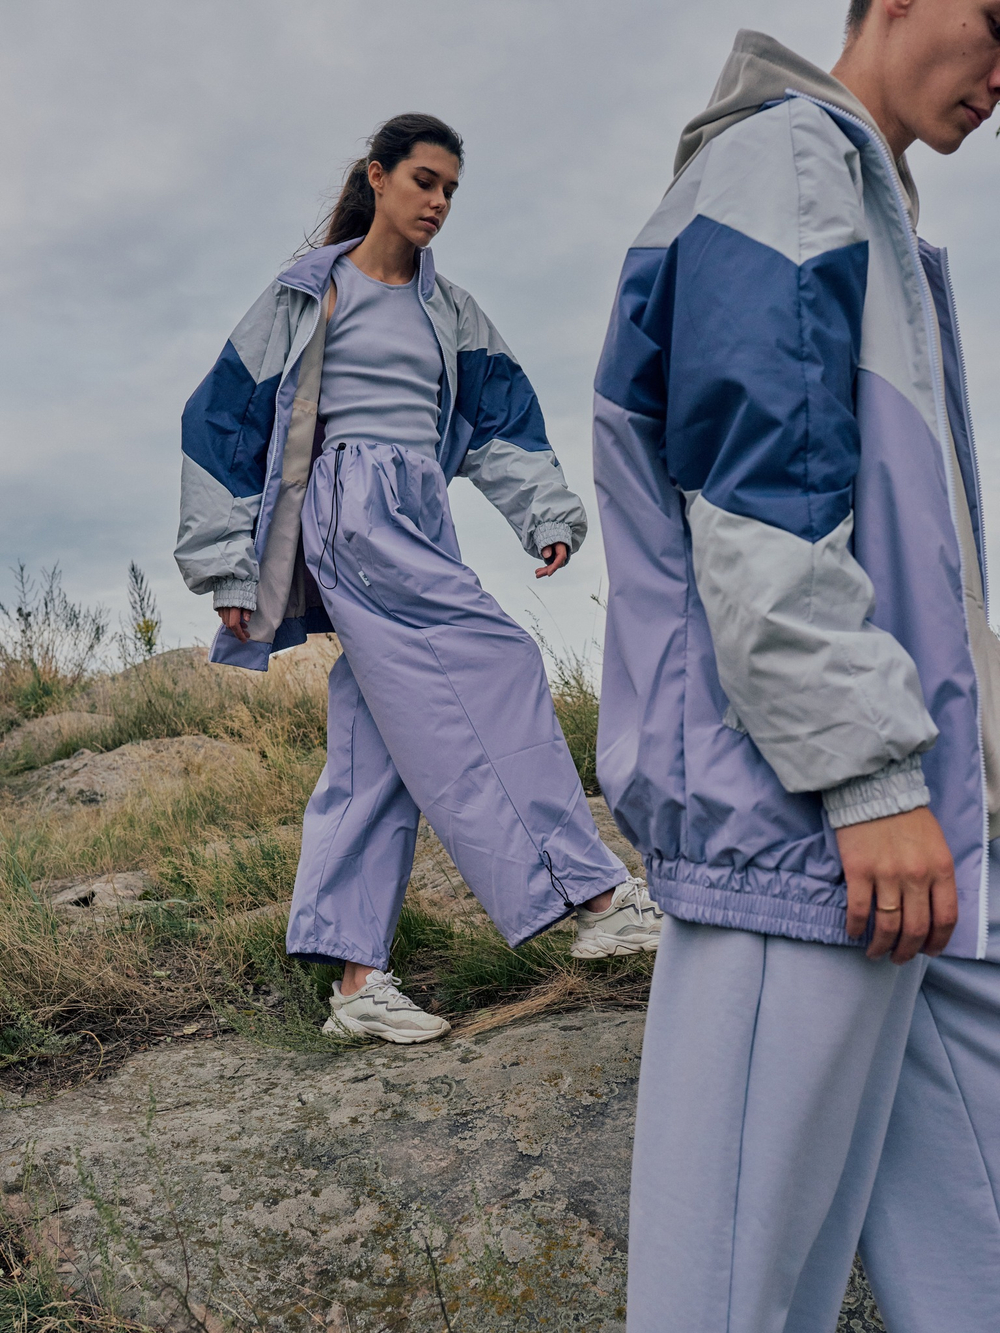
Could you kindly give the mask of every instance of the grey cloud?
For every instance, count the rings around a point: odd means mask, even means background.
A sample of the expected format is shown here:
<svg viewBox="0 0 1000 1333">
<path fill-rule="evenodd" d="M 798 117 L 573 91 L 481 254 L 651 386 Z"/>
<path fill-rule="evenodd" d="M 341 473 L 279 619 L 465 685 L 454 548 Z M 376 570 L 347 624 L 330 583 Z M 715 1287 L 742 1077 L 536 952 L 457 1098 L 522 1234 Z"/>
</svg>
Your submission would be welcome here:
<svg viewBox="0 0 1000 1333">
<path fill-rule="evenodd" d="M 434 250 L 441 270 L 475 293 L 534 378 L 563 466 L 596 517 L 589 470 L 591 383 L 623 253 L 667 184 L 679 127 L 706 100 L 737 27 L 759 26 L 828 66 L 839 50 L 842 6 L 805 6 L 798 1 L 562 0 L 440 0 L 421 6 L 398 0 L 104 0 L 36 0 L 0 14 L 0 140 L 5 188 L 0 194 L 0 290 L 5 310 L 0 347 L 6 372 L 0 412 L 0 571 L 20 555 L 36 566 L 60 560 L 74 595 L 121 605 L 126 562 L 135 557 L 151 577 L 172 639 L 207 638 L 214 626 L 207 600 L 190 597 L 173 568 L 180 409 L 243 311 L 297 246 L 375 122 L 403 108 L 430 109 L 458 126 L 468 141 L 468 166 L 451 220 Z M 985 136 L 953 160 L 919 157 L 926 217 L 932 239 L 952 238 L 982 439 L 995 438 L 1000 406 L 987 340 L 996 291 L 988 218 L 995 217 L 999 145 Z M 598 527 L 564 576 L 535 585 L 530 561 L 472 488 L 456 482 L 452 496 L 465 556 L 513 615 L 540 614 L 550 636 L 580 647 L 600 626 L 592 598 L 603 578 Z M 1000 467 L 985 464 L 991 506 L 1000 501 Z"/>
</svg>

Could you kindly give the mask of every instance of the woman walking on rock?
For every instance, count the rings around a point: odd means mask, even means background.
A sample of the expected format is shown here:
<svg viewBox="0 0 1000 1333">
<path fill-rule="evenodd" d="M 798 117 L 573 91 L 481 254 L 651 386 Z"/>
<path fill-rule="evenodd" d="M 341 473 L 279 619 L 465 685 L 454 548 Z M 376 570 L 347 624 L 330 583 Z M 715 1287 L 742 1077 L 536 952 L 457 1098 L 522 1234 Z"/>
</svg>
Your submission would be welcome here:
<svg viewBox="0 0 1000 1333">
<path fill-rule="evenodd" d="M 421 1042 L 445 1034 L 450 1026 L 402 996 L 388 967 L 390 946 L 412 865 L 421 810 L 508 943 L 516 947 L 576 909 L 575 957 L 594 958 L 656 948 L 661 918 L 645 888 L 601 842 L 554 711 L 538 648 L 504 612 L 461 559 L 445 488 L 454 475 L 467 476 L 507 518 L 527 552 L 546 562 L 535 575 L 548 577 L 564 565 L 586 535 L 586 517 L 548 443 L 537 399 L 521 368 L 471 296 L 435 272 L 430 246 L 449 213 L 464 161 L 461 137 L 435 117 L 404 114 L 381 125 L 348 175 L 322 245 L 291 265 L 252 307 L 184 411 L 182 516 L 176 559 L 191 590 L 212 593 L 221 621 L 211 660 L 265 670 L 270 653 L 334 627 L 345 650 L 330 675 L 327 763 L 307 807 L 286 948 L 297 959 L 345 965 L 324 1031 L 373 1034 L 398 1043 Z"/>
</svg>

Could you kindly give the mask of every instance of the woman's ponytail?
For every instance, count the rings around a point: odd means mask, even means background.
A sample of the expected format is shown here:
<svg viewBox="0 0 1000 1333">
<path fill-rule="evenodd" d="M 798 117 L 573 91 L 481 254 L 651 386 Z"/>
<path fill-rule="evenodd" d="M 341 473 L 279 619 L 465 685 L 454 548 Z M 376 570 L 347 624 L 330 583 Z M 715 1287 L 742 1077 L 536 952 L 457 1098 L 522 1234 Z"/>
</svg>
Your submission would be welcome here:
<svg viewBox="0 0 1000 1333">
<path fill-rule="evenodd" d="M 366 234 L 370 228 L 375 212 L 375 195 L 368 178 L 369 159 L 365 157 L 355 161 L 347 171 L 341 191 L 327 224 L 323 245 L 335 244 Z"/>
<path fill-rule="evenodd" d="M 332 211 L 318 226 L 313 236 L 322 237 L 317 244 L 330 245 L 366 235 L 371 226 L 375 213 L 375 196 L 368 178 L 368 166 L 377 161 L 386 173 L 390 173 L 402 161 L 409 157 L 418 142 L 440 145 L 457 158 L 460 170 L 464 162 L 464 146 L 460 135 L 444 122 L 430 115 L 410 113 L 394 117 L 380 125 L 369 141 L 367 154 L 353 163 L 346 173 L 340 194 Z"/>
</svg>

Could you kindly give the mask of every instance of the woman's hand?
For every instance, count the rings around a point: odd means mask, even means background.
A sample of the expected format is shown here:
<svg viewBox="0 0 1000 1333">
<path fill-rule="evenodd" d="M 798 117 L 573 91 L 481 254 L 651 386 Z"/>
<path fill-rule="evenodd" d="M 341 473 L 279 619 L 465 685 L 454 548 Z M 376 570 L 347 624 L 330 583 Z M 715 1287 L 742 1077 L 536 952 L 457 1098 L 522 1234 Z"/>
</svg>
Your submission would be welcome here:
<svg viewBox="0 0 1000 1333">
<path fill-rule="evenodd" d="M 560 542 L 542 549 L 541 556 L 546 562 L 545 566 L 536 568 L 534 577 L 538 578 L 550 576 L 567 563 L 569 556 L 569 551 L 566 544 Z"/>
<path fill-rule="evenodd" d="M 244 608 L 236 607 L 217 608 L 219 616 L 225 626 L 232 631 L 241 643 L 249 641 L 248 626 L 251 613 Z"/>
</svg>

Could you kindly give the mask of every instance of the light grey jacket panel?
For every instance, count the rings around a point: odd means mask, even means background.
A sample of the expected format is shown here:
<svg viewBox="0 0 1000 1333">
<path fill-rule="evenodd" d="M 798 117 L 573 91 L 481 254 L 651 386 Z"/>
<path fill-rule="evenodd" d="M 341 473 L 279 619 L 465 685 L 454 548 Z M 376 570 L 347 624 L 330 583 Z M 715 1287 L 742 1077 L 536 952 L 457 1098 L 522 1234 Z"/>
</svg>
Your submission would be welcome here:
<svg viewBox="0 0 1000 1333">
<path fill-rule="evenodd" d="M 587 533 L 586 513 L 581 499 L 568 488 L 560 465 L 546 440 L 542 420 L 532 420 L 533 397 L 517 424 L 526 428 L 516 444 L 498 435 L 481 442 L 474 437 L 456 474 L 468 478 L 507 520 L 526 552 L 539 557 L 543 548 L 555 542 L 564 542 L 573 554 L 579 549 Z M 520 376 L 520 367 L 501 335 L 469 293 L 450 282 L 446 285 L 455 304 L 457 332 L 456 350 L 459 358 L 475 349 L 474 355 L 500 359 L 496 363 Z M 510 397 L 517 401 L 516 380 Z"/>
<path fill-rule="evenodd" d="M 467 453 L 458 474 L 469 479 L 504 516 L 528 553 L 540 557 L 543 548 L 555 542 L 564 542 L 572 554 L 578 550 L 587 533 L 587 517 L 582 501 L 567 487 L 560 465 L 552 451 L 531 452 L 494 438 L 488 445 Z"/>
<path fill-rule="evenodd" d="M 919 766 L 903 762 L 932 746 L 938 733 L 926 708 L 915 663 L 894 637 L 870 623 L 875 608 L 871 582 L 851 551 L 852 515 L 817 539 L 796 533 L 794 516 L 785 522 L 763 483 L 759 519 L 748 513 L 747 483 L 741 480 L 738 497 L 717 482 L 725 508 L 698 492 L 685 491 L 696 582 L 713 637 L 721 684 L 744 725 L 788 792 L 823 792 L 851 782 L 850 800 L 841 799 L 841 813 L 864 820 L 886 805 L 886 775 L 903 803 L 925 804 L 930 800 Z M 693 216 L 764 247 L 798 267 L 804 288 L 816 263 L 831 266 L 868 244 L 859 151 L 825 112 L 803 99 L 793 99 L 739 122 L 706 142 L 641 235 L 637 247 L 668 246 Z M 802 360 L 775 364 L 769 399 L 796 401 L 779 378 L 823 358 L 809 342 L 809 325 L 805 321 L 793 331 L 803 342 Z M 817 467 L 837 422 L 826 425 L 821 398 L 804 447 Z M 752 181 L 767 178 L 768 190 L 752 189 Z M 809 293 L 815 309 L 827 293 Z M 749 472 L 749 453 L 738 464 Z"/>
<path fill-rule="evenodd" d="M 758 113 L 763 104 L 780 100 L 790 87 L 813 98 L 834 104 L 863 122 L 873 135 L 884 142 L 884 137 L 866 107 L 834 76 L 816 67 L 764 33 L 741 28 L 706 109 L 687 124 L 681 136 L 674 164 L 675 177 L 685 169 L 706 145 L 733 125 Z M 917 227 L 919 215 L 919 198 L 915 184 L 904 155 L 895 164 L 912 226 Z"/>
<path fill-rule="evenodd" d="M 198 594 L 213 592 L 223 585 L 232 593 L 240 588 L 237 601 L 216 602 L 215 606 L 238 605 L 252 609 L 259 570 L 252 534 L 262 495 L 237 496 L 188 455 L 182 457 L 181 494 L 181 516 L 175 555 L 176 562 L 189 589 Z"/>
<path fill-rule="evenodd" d="M 284 369 L 295 328 L 307 304 L 304 294 L 289 288 L 274 279 L 233 330 L 230 341 L 244 366 L 257 384 L 281 375 Z"/>
<path fill-rule="evenodd" d="M 788 792 L 821 791 L 898 764 L 931 746 L 938 733 L 925 707 L 915 664 L 894 638 L 870 623 L 875 601 L 871 581 L 850 553 L 852 514 L 826 536 L 813 543 L 770 524 L 719 509 L 699 494 L 686 496 L 696 583 L 712 632 L 720 681 L 738 716 Z M 914 770 L 913 787 L 924 787 L 918 764 Z M 858 792 L 852 806 L 864 803 Z"/>
</svg>

